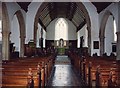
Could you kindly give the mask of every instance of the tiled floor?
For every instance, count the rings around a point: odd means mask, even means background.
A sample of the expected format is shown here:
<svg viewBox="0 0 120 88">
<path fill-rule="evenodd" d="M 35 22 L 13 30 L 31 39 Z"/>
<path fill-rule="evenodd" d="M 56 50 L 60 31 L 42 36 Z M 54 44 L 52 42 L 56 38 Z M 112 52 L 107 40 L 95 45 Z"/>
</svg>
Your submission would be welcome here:
<svg viewBox="0 0 120 88">
<path fill-rule="evenodd" d="M 71 66 L 69 58 L 66 56 L 57 56 L 54 70 L 53 75 L 51 79 L 48 84 L 48 86 L 54 87 L 52 86 L 57 87 L 55 86 L 61 87 L 69 87 L 73 88 L 73 86 L 76 88 L 76 87 L 80 87 L 81 85 L 80 78 L 77 76 L 76 75 L 72 68 L 72 66 Z"/>
</svg>

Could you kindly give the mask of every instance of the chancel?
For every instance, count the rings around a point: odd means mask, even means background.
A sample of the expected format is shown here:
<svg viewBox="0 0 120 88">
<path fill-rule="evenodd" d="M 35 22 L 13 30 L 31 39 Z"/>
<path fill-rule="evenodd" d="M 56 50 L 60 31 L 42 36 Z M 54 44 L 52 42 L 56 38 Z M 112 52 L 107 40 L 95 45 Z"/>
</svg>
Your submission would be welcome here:
<svg viewBox="0 0 120 88">
<path fill-rule="evenodd" d="M 120 86 L 120 25 L 120 2 L 116 0 L 117 1 L 112 2 L 108 1 L 109 2 L 101 2 L 101 0 L 98 2 L 93 2 L 93 0 L 86 0 L 86 2 L 79 0 L 75 2 L 71 0 L 71 2 L 57 2 L 57 0 L 51 0 L 51 2 L 48 2 L 45 0 L 34 2 L 34 0 L 27 1 L 22 2 L 15 0 L 15 2 L 11 2 L 3 1 L 0 2 L 0 56 L 1 60 L 0 75 L 1 78 L 0 87 L 5 88 L 34 88 L 57 87 L 95 87 L 97 88 L 102 87 L 115 88 Z"/>
</svg>

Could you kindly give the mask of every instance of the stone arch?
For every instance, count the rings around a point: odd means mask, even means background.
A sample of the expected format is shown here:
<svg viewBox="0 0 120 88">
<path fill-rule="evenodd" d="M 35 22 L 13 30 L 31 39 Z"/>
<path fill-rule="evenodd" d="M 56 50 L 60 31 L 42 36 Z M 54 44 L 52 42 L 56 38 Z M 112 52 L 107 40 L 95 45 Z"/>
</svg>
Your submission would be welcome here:
<svg viewBox="0 0 120 88">
<path fill-rule="evenodd" d="M 110 15 L 112 15 L 114 18 L 114 16 L 108 9 L 104 14 L 101 21 L 99 33 L 100 45 L 100 55 L 102 56 L 104 52 L 105 48 L 105 44 L 104 46 L 105 42 L 105 29 L 107 21 Z"/>
<path fill-rule="evenodd" d="M 91 54 L 91 23 L 90 19 L 89 14 L 86 7 L 85 6 L 82 2 L 77 3 L 76 1 L 77 5 L 78 3 L 79 9 L 80 7 L 83 12 L 86 20 L 88 33 L 88 52 L 90 56 Z M 38 24 L 37 26 L 39 18 L 41 9 L 43 6 L 41 5 L 47 5 L 47 3 L 44 4 L 40 5 L 40 7 L 39 7 L 34 19 L 34 30 L 33 28 L 34 32 L 34 41 L 36 44 L 36 33 L 37 35 Z M 44 3 L 44 2 L 43 1 L 43 3 Z"/>
<path fill-rule="evenodd" d="M 8 13 L 7 9 L 6 4 L 5 2 L 2 2 L 2 59 L 5 60 L 9 60 L 9 54 L 10 56 L 9 49 L 9 41 L 10 31 L 10 27 L 9 23 L 10 25 L 9 20 Z"/>
<path fill-rule="evenodd" d="M 25 23 L 23 15 L 21 11 L 22 10 L 17 10 L 19 11 L 16 11 L 14 15 L 16 15 L 19 23 L 19 27 L 20 27 L 19 29 L 20 33 L 20 37 L 19 35 L 20 39 L 20 57 L 23 57 L 24 55 L 24 51 L 25 37 Z"/>
</svg>

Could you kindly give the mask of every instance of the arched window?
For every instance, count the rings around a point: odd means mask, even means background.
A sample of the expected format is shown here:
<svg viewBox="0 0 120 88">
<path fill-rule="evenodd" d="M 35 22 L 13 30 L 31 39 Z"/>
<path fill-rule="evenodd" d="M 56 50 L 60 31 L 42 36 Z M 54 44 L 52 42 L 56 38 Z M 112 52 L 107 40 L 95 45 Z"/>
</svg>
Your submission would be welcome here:
<svg viewBox="0 0 120 88">
<path fill-rule="evenodd" d="M 55 40 L 63 39 L 64 40 L 68 40 L 68 26 L 67 22 L 64 18 L 60 18 L 56 21 L 55 26 Z"/>
<path fill-rule="evenodd" d="M 113 26 L 114 24 L 114 41 L 117 41 L 117 37 L 116 32 L 117 32 L 115 19 L 113 19 L 113 24 L 114 22 Z"/>
<path fill-rule="evenodd" d="M 2 30 L 2 23 L 0 19 L 0 41 L 2 41 L 2 32 L 1 34 Z"/>
</svg>

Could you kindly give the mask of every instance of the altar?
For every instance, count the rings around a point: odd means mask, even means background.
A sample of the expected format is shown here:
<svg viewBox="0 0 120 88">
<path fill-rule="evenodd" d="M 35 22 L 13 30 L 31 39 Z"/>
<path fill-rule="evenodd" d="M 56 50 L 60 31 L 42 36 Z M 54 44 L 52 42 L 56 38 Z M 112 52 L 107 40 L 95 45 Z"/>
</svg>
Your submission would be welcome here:
<svg viewBox="0 0 120 88">
<path fill-rule="evenodd" d="M 62 48 L 57 48 L 58 54 L 60 55 L 64 55 L 65 53 L 65 48 L 64 47 Z"/>
<path fill-rule="evenodd" d="M 64 55 L 66 51 L 69 47 L 69 41 L 65 40 L 64 40 L 61 38 L 60 40 L 56 40 L 55 43 L 55 48 L 57 49 L 58 53 L 58 55 Z"/>
</svg>

